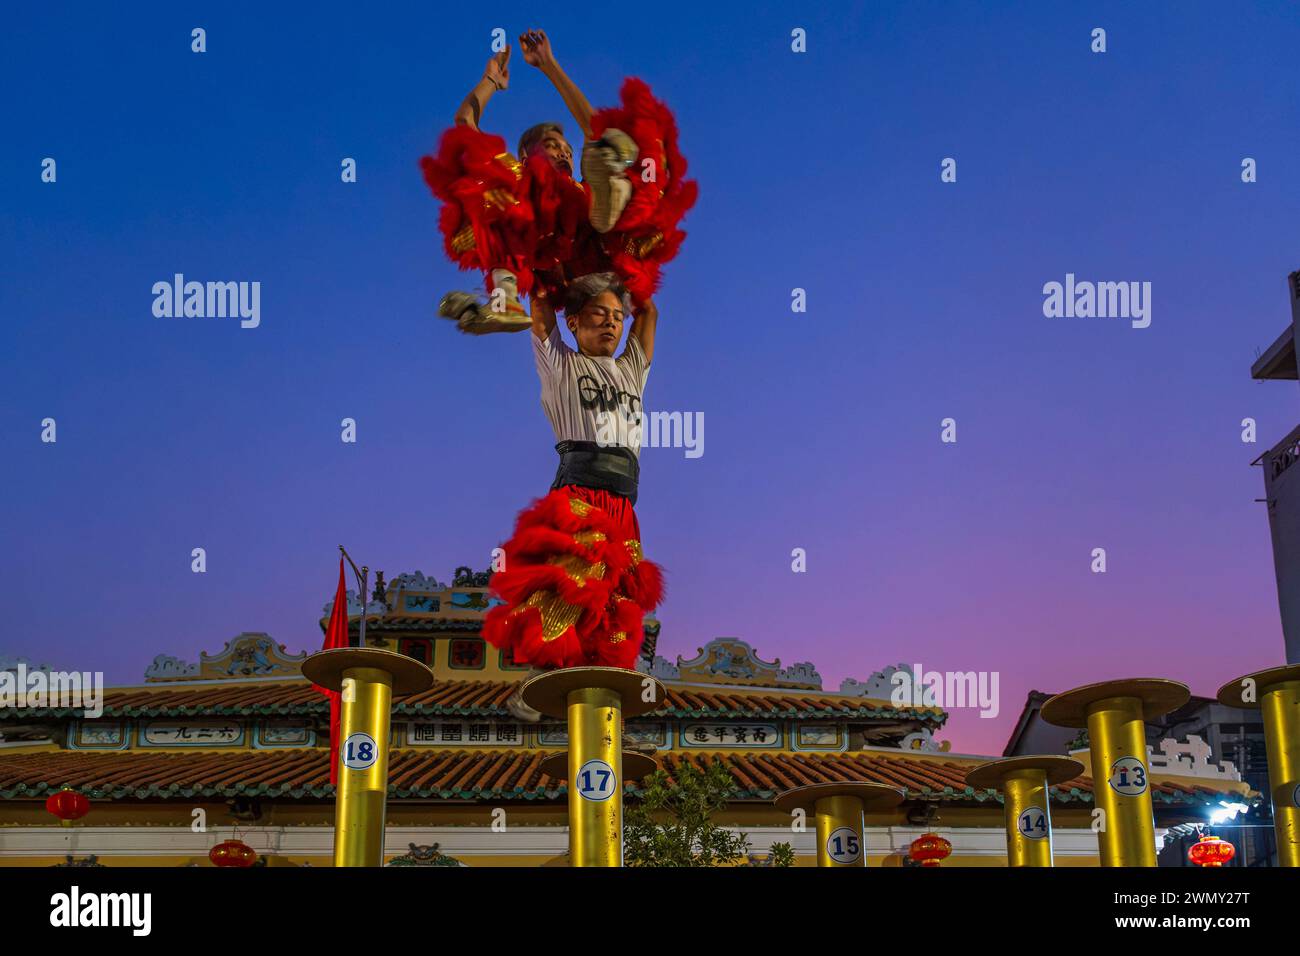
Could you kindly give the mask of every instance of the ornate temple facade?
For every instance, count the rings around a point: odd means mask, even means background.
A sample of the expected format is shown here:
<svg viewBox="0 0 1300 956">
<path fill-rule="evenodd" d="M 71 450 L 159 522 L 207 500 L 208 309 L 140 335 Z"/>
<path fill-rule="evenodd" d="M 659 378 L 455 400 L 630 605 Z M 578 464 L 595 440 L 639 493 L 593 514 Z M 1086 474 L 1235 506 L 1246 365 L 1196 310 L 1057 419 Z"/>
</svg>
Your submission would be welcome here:
<svg viewBox="0 0 1300 956">
<path fill-rule="evenodd" d="M 329 704 L 299 670 L 307 652 L 290 654 L 268 634 L 244 633 L 195 663 L 160 654 L 148 667 L 141 684 L 107 689 L 102 716 L 90 720 L 70 708 L 24 706 L 0 709 L 0 866 L 95 861 L 104 865 L 206 865 L 209 848 L 233 835 L 254 848 L 267 865 L 331 865 L 334 801 L 329 770 Z M 954 848 L 946 865 L 1004 866 L 1007 854 L 1000 796 L 966 786 L 965 773 L 992 757 L 954 754 L 936 738 L 948 715 L 934 706 L 895 706 L 890 699 L 896 665 L 826 691 L 814 664 L 766 661 L 745 641 L 720 637 L 674 664 L 656 653 L 660 623 L 649 619 L 643 670 L 663 680 L 668 692 L 663 708 L 626 722 L 628 737 L 655 744 L 663 769 L 721 761 L 735 781 L 729 804 L 717 821 L 749 835 L 752 863 L 762 865 L 773 843 L 792 843 L 801 865 L 814 863 L 813 832 L 792 832 L 790 818 L 773 808 L 773 797 L 792 787 L 824 781 L 867 780 L 904 788 L 908 799 L 898 808 L 867 818 L 867 865 L 905 866 L 909 844 L 927 831 L 945 836 Z M 410 655 L 431 666 L 438 680 L 432 689 L 393 703 L 386 858 L 390 865 L 565 865 L 566 783 L 540 771 L 542 759 L 567 747 L 563 724 L 520 722 L 504 705 L 526 672 L 479 636 L 483 614 L 492 604 L 484 576 L 461 568 L 450 585 L 414 572 L 379 587 L 365 606 L 349 593 L 350 624 L 355 635 L 365 614 L 365 644 Z M 1259 799 L 1230 764 L 1216 763 L 1202 741 L 1152 741 L 1153 795 L 1158 833 L 1206 821 L 1225 804 L 1252 804 Z M 1056 865 L 1098 865 L 1097 837 L 1090 831 L 1093 781 L 1088 774 L 1053 789 Z M 69 786 L 91 799 L 91 812 L 73 826 L 62 826 L 44 808 L 47 797 Z M 1087 751 L 1073 747 L 1070 753 L 1087 766 Z M 628 797 L 635 800 L 638 782 L 627 782 Z"/>
</svg>

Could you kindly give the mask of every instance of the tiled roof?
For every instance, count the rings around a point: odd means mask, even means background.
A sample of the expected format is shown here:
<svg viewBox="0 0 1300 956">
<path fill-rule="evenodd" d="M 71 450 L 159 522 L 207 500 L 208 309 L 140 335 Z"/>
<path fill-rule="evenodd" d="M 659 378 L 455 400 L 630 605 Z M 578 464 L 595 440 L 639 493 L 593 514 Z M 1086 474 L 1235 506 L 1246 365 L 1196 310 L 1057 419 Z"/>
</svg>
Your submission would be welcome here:
<svg viewBox="0 0 1300 956">
<path fill-rule="evenodd" d="M 283 799 L 332 799 L 328 763 L 324 748 L 202 753 L 44 751 L 0 756 L 0 799 L 40 800 L 65 786 L 73 786 L 94 800 L 187 799 L 198 797 L 264 796 Z M 810 783 L 861 780 L 904 787 L 910 798 L 996 804 L 1001 800 L 994 791 L 969 789 L 963 779 L 973 763 L 917 759 L 872 752 L 843 754 L 663 754 L 661 763 L 671 776 L 684 762 L 723 761 L 737 783 L 733 799 L 766 801 L 786 789 Z M 566 793 L 564 783 L 539 771 L 547 752 L 399 749 L 390 753 L 389 792 L 392 798 L 556 800 Z M 1236 796 L 1210 789 L 1155 782 L 1151 790 L 1157 805 L 1197 806 Z M 1092 782 L 1086 777 L 1051 789 L 1059 802 L 1092 802 Z"/>
<path fill-rule="evenodd" d="M 111 689 L 105 690 L 104 717 L 121 717 L 272 715 L 298 716 L 327 713 L 326 699 L 305 679 L 283 681 L 218 683 L 214 686 L 158 687 Z M 822 719 L 855 718 L 923 720 L 941 724 L 947 715 L 935 708 L 896 709 L 887 703 L 837 695 L 759 688 L 738 690 L 669 685 L 666 707 L 654 713 L 659 716 L 703 718 L 738 717 L 757 719 Z M 505 702 L 518 685 L 511 681 L 443 680 L 426 692 L 397 700 L 392 713 L 409 716 L 456 715 L 471 716 L 506 716 Z M 70 708 L 0 709 L 0 720 L 77 716 L 81 711 Z"/>
</svg>

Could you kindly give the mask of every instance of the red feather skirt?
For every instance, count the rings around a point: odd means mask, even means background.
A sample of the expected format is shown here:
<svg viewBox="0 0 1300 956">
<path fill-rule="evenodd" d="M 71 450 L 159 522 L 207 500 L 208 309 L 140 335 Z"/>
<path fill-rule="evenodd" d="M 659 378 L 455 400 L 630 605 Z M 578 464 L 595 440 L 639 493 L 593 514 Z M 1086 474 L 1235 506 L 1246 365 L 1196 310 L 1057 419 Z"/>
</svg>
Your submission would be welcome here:
<svg viewBox="0 0 1300 956">
<path fill-rule="evenodd" d="M 505 602 L 486 613 L 482 634 L 490 644 L 509 651 L 514 662 L 542 669 L 598 665 L 634 669 L 644 639 L 643 618 L 660 603 L 664 589 L 661 568 L 642 557 L 638 523 L 632 506 L 625 498 L 603 491 L 568 484 L 550 492 L 519 514 L 512 539 L 504 545 L 505 567 L 491 577 L 491 590 Z"/>
<path fill-rule="evenodd" d="M 629 78 L 623 83 L 620 106 L 597 111 L 591 120 L 596 137 L 612 126 L 628 134 L 638 144 L 639 158 L 627 174 L 633 193 L 615 228 L 602 236 L 588 223 L 589 191 L 536 153 L 524 164 L 507 152 L 503 138 L 460 125 L 444 132 L 436 155 L 420 159 L 425 181 L 442 204 L 439 223 L 447 255 L 459 268 L 487 273 L 496 268 L 508 269 L 517 276 L 519 292 L 526 295 L 539 285 L 557 302 L 571 279 L 593 272 L 616 271 L 637 303 L 647 300 L 659 287 L 662 266 L 675 257 L 685 237 L 679 223 L 698 198 L 697 183 L 685 179 L 687 164 L 679 149 L 675 117 L 641 79 Z"/>
</svg>

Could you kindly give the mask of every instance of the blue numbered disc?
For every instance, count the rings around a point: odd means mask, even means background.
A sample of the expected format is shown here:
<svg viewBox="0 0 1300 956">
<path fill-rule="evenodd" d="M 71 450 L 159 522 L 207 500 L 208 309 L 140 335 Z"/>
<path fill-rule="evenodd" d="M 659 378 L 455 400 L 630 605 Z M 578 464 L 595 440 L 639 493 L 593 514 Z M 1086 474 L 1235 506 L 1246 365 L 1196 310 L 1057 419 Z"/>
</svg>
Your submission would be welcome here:
<svg viewBox="0 0 1300 956">
<path fill-rule="evenodd" d="M 1146 766 L 1139 758 L 1128 756 L 1116 760 L 1110 769 L 1109 784 L 1114 791 L 1124 796 L 1136 796 L 1146 792 L 1148 786 Z"/>
<path fill-rule="evenodd" d="M 1049 834 L 1047 815 L 1043 809 L 1036 806 L 1031 806 L 1022 811 L 1018 816 L 1017 827 L 1020 834 L 1024 837 L 1037 840 L 1046 838 Z"/>
<path fill-rule="evenodd" d="M 358 732 L 350 735 L 346 738 L 340 748 L 341 757 L 344 767 L 351 770 L 363 770 L 368 769 L 375 764 L 378 756 L 378 749 L 375 739 L 369 734 L 362 732 Z"/>
<path fill-rule="evenodd" d="M 845 864 L 851 864 L 860 861 L 862 853 L 861 834 L 850 827 L 841 827 L 832 831 L 827 839 L 826 850 L 830 859 L 836 863 Z"/>
<path fill-rule="evenodd" d="M 1297 785 L 1292 795 L 1292 801 L 1295 806 L 1300 807 L 1300 784 Z"/>
<path fill-rule="evenodd" d="M 613 768 L 602 759 L 591 759 L 582 764 L 573 785 L 577 787 L 579 795 L 585 799 L 598 802 L 610 799 L 617 792 L 617 779 Z"/>
</svg>

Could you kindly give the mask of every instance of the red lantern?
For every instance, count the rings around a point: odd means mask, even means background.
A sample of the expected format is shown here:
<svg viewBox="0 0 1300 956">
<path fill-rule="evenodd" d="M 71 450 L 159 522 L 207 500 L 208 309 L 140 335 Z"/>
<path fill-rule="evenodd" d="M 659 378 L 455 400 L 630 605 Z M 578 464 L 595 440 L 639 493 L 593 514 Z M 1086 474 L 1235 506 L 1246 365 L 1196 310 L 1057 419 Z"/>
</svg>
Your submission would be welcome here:
<svg viewBox="0 0 1300 956">
<path fill-rule="evenodd" d="M 85 796 L 70 788 L 65 788 L 60 791 L 51 795 L 47 800 L 45 805 L 48 812 L 59 818 L 63 827 L 71 826 L 73 821 L 85 816 L 89 811 L 89 801 Z"/>
<path fill-rule="evenodd" d="M 1235 849 L 1234 845 L 1215 836 L 1207 834 L 1202 836 L 1200 840 L 1190 848 L 1188 855 L 1190 861 L 1194 864 L 1201 867 L 1221 867 L 1232 860 L 1235 856 Z"/>
<path fill-rule="evenodd" d="M 243 868 L 250 867 L 256 862 L 258 855 L 254 850 L 242 841 L 235 839 L 230 839 L 216 845 L 209 851 L 209 859 L 216 867 L 232 867 Z"/>
<path fill-rule="evenodd" d="M 939 867 L 941 861 L 951 855 L 952 845 L 948 840 L 934 833 L 926 833 L 910 844 L 909 855 L 912 860 L 925 867 Z"/>
</svg>

